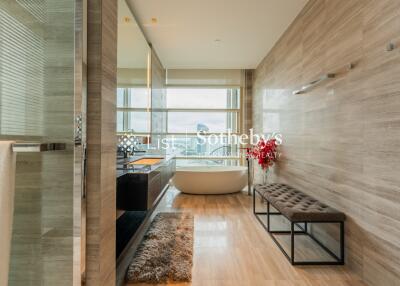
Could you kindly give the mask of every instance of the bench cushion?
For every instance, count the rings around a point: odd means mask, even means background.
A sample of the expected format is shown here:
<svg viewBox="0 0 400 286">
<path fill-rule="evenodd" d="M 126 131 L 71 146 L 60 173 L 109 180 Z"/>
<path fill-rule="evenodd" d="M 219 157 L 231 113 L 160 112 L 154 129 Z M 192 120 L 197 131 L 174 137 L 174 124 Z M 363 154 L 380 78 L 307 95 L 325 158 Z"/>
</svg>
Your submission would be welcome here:
<svg viewBox="0 0 400 286">
<path fill-rule="evenodd" d="M 255 190 L 268 201 L 280 212 L 291 221 L 298 222 L 315 222 L 320 221 L 324 222 L 328 221 L 337 222 L 345 220 L 345 214 L 320 202 L 316 199 L 294 188 L 284 184 L 276 183 L 265 185 L 256 185 Z"/>
</svg>

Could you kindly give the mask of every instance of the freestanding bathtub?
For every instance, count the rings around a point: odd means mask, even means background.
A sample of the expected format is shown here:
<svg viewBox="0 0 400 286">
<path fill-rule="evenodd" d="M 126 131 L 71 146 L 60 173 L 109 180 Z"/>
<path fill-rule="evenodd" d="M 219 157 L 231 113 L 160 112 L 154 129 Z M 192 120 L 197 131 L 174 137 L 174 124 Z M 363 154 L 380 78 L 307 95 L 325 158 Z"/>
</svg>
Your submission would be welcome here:
<svg viewBox="0 0 400 286">
<path fill-rule="evenodd" d="M 199 167 L 185 167 L 177 168 L 176 173 L 172 180 L 175 187 L 183 193 L 192 194 L 227 194 L 241 191 L 247 184 L 247 167 L 235 166 L 209 166 Z"/>
</svg>

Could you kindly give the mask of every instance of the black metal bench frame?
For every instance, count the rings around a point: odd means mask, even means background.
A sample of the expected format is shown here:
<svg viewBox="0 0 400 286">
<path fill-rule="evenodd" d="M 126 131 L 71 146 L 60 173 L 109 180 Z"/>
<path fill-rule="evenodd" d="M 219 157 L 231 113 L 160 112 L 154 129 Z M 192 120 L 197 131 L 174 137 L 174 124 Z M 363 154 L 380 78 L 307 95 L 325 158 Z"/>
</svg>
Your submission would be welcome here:
<svg viewBox="0 0 400 286">
<path fill-rule="evenodd" d="M 276 212 L 271 212 L 270 207 L 271 203 L 259 192 L 253 187 L 253 212 L 257 219 L 269 234 L 272 239 L 292 265 L 344 265 L 345 250 L 344 241 L 344 221 L 314 221 L 294 222 L 278 211 Z M 333 261 L 295 261 L 295 243 L 294 239 L 295 235 L 307 235 L 323 249 L 328 254 L 335 260 Z M 308 223 L 319 223 L 317 224 L 328 223 L 330 224 L 335 223 L 339 224 L 340 230 L 340 236 L 339 240 L 340 248 L 340 255 L 339 257 L 313 235 L 308 232 Z M 287 231 L 283 230 L 271 230 L 270 225 L 270 215 L 281 215 L 287 219 L 290 223 L 291 229 Z M 275 237 L 275 235 L 291 235 L 290 251 L 290 255 L 285 251 L 283 247 Z M 267 212 L 256 212 L 256 196 L 257 192 L 261 198 L 267 202 Z M 267 226 L 259 216 L 266 215 L 267 217 Z M 294 229 L 296 225 L 300 230 L 299 232 Z M 304 224 L 304 227 L 303 227 L 298 224 Z"/>
</svg>

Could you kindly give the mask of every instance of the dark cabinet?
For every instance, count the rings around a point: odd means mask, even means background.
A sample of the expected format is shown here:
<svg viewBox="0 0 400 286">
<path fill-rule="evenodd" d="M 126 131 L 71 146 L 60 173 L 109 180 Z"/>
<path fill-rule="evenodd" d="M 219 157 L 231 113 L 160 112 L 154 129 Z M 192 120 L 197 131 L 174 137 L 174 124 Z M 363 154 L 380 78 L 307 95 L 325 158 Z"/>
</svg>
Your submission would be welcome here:
<svg viewBox="0 0 400 286">
<path fill-rule="evenodd" d="M 175 174 L 176 163 L 174 158 L 172 158 L 163 162 L 153 170 L 146 173 L 127 173 L 117 178 L 117 209 L 129 211 L 144 211 L 152 209 L 161 197 L 167 186 L 171 177 Z"/>
<path fill-rule="evenodd" d="M 163 170 L 159 170 L 161 171 L 156 173 L 149 181 L 148 186 L 148 190 L 147 195 L 148 193 L 147 200 L 147 209 L 151 209 L 159 196 L 160 196 L 162 190 L 166 185 L 167 184 L 163 184 L 162 180 L 163 174 Z"/>
</svg>

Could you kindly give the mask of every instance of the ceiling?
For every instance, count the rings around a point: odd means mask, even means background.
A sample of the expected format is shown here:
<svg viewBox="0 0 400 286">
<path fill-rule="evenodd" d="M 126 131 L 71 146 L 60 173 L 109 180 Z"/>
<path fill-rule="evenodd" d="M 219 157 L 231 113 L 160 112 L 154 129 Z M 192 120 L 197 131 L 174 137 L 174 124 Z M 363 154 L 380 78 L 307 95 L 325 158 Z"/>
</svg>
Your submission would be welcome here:
<svg viewBox="0 0 400 286">
<path fill-rule="evenodd" d="M 125 0 L 119 0 L 118 5 L 118 41 L 117 64 L 118 68 L 125 68 L 140 69 L 147 68 L 147 62 L 149 47 L 145 38 L 141 30 L 135 20 Z"/>
<path fill-rule="evenodd" d="M 148 39 L 152 44 L 165 67 L 170 68 L 185 68 L 232 69 L 255 68 L 262 60 L 305 5 L 308 0 L 127 0 L 134 12 Z"/>
</svg>

